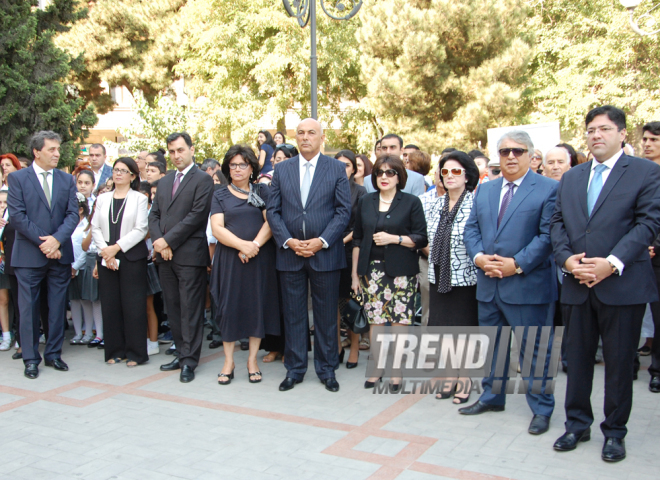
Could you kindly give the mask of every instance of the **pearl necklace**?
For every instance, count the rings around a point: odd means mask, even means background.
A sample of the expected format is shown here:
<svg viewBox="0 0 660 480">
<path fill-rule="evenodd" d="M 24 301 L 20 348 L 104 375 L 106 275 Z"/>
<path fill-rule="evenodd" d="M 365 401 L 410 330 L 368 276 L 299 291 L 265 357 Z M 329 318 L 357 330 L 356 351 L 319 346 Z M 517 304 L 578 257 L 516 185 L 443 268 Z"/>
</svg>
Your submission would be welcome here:
<svg viewBox="0 0 660 480">
<path fill-rule="evenodd" d="M 394 201 L 393 200 L 387 201 L 382 198 L 382 195 L 379 194 L 379 197 L 380 201 L 386 204 L 390 204 Z"/>
<path fill-rule="evenodd" d="M 116 218 L 116 220 L 114 216 L 114 198 L 113 196 L 113 201 L 111 203 L 111 219 L 112 223 L 116 225 L 118 222 L 127 200 L 128 195 L 127 194 L 123 201 Z"/>
</svg>

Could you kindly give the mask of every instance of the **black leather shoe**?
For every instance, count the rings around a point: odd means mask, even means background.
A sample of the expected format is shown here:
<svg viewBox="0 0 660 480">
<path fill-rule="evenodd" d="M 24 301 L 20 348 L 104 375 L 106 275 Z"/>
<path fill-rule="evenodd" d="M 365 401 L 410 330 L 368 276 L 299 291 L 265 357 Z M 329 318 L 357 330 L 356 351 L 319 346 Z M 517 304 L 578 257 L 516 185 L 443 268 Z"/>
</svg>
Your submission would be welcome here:
<svg viewBox="0 0 660 480">
<path fill-rule="evenodd" d="M 36 364 L 26 364 L 25 367 L 24 373 L 25 377 L 29 378 L 30 379 L 36 379 L 39 375 L 38 365 Z"/>
<path fill-rule="evenodd" d="M 575 450 L 579 442 L 585 442 L 590 440 L 590 428 L 581 433 L 571 433 L 567 432 L 554 442 L 553 448 L 557 451 L 570 451 Z"/>
<path fill-rule="evenodd" d="M 549 428 L 549 424 L 550 418 L 546 416 L 536 414 L 538 415 L 534 415 L 529 427 L 528 430 L 529 433 L 535 435 L 539 435 L 547 432 Z"/>
<path fill-rule="evenodd" d="M 160 370 L 163 371 L 172 371 L 177 370 L 181 368 L 179 360 L 176 356 L 175 358 L 171 363 L 165 364 L 160 366 Z"/>
<path fill-rule="evenodd" d="M 45 360 L 45 366 L 52 367 L 56 370 L 63 371 L 68 371 L 69 368 L 67 364 L 60 358 L 55 358 L 57 359 L 49 360 Z"/>
<path fill-rule="evenodd" d="M 207 341 L 211 341 L 213 337 L 213 333 L 211 332 L 207 334 L 206 339 Z"/>
<path fill-rule="evenodd" d="M 331 392 L 335 392 L 339 391 L 339 385 L 335 377 L 331 377 L 320 381 L 325 385 L 326 390 L 330 391 Z"/>
<path fill-rule="evenodd" d="M 12 359 L 14 360 L 23 359 L 22 352 L 16 352 L 12 355 Z"/>
<path fill-rule="evenodd" d="M 169 347 L 165 352 L 166 355 L 171 355 L 175 354 L 176 350 L 175 348 Z"/>
<path fill-rule="evenodd" d="M 602 452 L 602 459 L 607 462 L 617 462 L 622 460 L 626 458 L 626 454 L 625 443 L 624 439 L 622 439 L 611 437 L 606 437 Z"/>
<path fill-rule="evenodd" d="M 366 389 L 371 389 L 375 387 L 376 382 L 371 382 L 367 380 L 366 382 L 365 380 L 364 387 Z M 382 382 L 382 377 L 378 377 L 378 382 Z"/>
<path fill-rule="evenodd" d="M 181 370 L 180 377 L 180 382 L 184 383 L 188 383 L 193 381 L 195 377 L 194 370 L 191 366 L 186 365 L 185 364 Z"/>
<path fill-rule="evenodd" d="M 660 376 L 653 376 L 649 384 L 649 390 L 654 393 L 660 393 Z"/>
<path fill-rule="evenodd" d="M 467 415 L 476 415 L 491 411 L 494 412 L 501 412 L 505 410 L 505 405 L 492 405 L 479 401 L 478 401 L 470 406 L 462 408 L 458 410 L 460 414 Z"/>
<path fill-rule="evenodd" d="M 245 341 L 241 341 L 240 343 L 240 347 L 242 351 L 248 351 L 249 349 L 249 342 Z"/>
<path fill-rule="evenodd" d="M 214 340 L 209 344 L 209 348 L 211 349 L 215 349 L 218 348 L 223 345 L 223 342 L 221 341 Z"/>
<path fill-rule="evenodd" d="M 346 364 L 346 368 L 349 369 L 353 369 L 357 367 L 358 366 L 358 362 L 348 362 L 347 360 Z"/>
<path fill-rule="evenodd" d="M 297 380 L 290 377 L 286 377 L 284 381 L 280 384 L 279 389 L 281 391 L 287 391 L 293 389 L 296 383 L 297 384 L 302 383 L 302 380 Z"/>
</svg>

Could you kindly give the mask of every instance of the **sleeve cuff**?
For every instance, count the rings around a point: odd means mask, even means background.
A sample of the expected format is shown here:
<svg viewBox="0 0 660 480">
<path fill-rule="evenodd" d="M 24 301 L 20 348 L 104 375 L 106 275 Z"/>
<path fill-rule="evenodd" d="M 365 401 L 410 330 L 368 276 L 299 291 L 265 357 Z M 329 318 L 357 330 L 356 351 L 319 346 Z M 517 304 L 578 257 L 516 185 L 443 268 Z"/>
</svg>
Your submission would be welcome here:
<svg viewBox="0 0 660 480">
<path fill-rule="evenodd" d="M 615 256 L 613 255 L 608 255 L 607 260 L 611 263 L 618 269 L 619 275 L 623 274 L 624 266 L 623 262 Z"/>
<path fill-rule="evenodd" d="M 288 249 L 289 248 L 287 244 L 288 242 L 288 241 L 292 239 L 292 237 L 289 238 L 284 242 L 283 247 L 284 249 Z"/>
<path fill-rule="evenodd" d="M 473 264 L 474 262 L 476 266 L 476 259 L 480 256 L 484 254 L 483 252 L 480 252 L 476 254 L 473 259 Z"/>
<path fill-rule="evenodd" d="M 323 249 L 325 249 L 329 248 L 329 244 L 321 237 L 318 238 L 322 241 L 323 245 Z"/>
</svg>

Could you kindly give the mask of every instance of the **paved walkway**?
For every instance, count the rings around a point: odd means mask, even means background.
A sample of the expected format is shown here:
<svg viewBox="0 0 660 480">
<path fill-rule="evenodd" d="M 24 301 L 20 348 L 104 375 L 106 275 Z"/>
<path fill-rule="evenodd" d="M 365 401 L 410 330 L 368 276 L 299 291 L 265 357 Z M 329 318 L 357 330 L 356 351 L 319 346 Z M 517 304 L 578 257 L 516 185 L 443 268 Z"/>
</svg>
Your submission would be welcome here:
<svg viewBox="0 0 660 480">
<path fill-rule="evenodd" d="M 63 356 L 71 368 L 68 373 L 41 366 L 38 380 L 24 379 L 22 362 L 10 360 L 11 352 L 0 352 L 0 423 L 2 427 L 0 479 L 87 479 L 199 479 L 464 479 L 612 479 L 657 480 L 660 469 L 660 395 L 648 392 L 648 374 L 644 370 L 635 384 L 635 401 L 627 439 L 628 459 L 618 464 L 608 465 L 600 459 L 603 437 L 596 426 L 591 441 L 568 453 L 553 452 L 552 442 L 563 433 L 565 376 L 561 373 L 557 383 L 557 408 L 548 433 L 537 438 L 526 433 L 531 416 L 523 395 L 509 396 L 506 412 L 471 417 L 459 416 L 450 400 L 438 401 L 429 395 L 375 395 L 363 388 L 366 354 L 361 352 L 360 367 L 351 371 L 342 366 L 336 375 L 341 386 L 339 393 L 328 393 L 312 372 L 294 390 L 282 393 L 277 388 L 285 373 L 282 363 L 260 364 L 265 379 L 259 384 L 248 384 L 246 366 L 247 352 L 236 352 L 236 377 L 230 386 L 217 386 L 216 377 L 221 368 L 223 352 L 205 349 L 194 383 L 180 384 L 177 372 L 160 373 L 158 366 L 172 358 L 161 354 L 152 357 L 149 364 L 128 370 L 125 365 L 105 366 L 101 351 L 65 345 Z M 603 388 L 603 366 L 598 365 L 593 398 L 597 422 L 602 420 Z"/>
</svg>

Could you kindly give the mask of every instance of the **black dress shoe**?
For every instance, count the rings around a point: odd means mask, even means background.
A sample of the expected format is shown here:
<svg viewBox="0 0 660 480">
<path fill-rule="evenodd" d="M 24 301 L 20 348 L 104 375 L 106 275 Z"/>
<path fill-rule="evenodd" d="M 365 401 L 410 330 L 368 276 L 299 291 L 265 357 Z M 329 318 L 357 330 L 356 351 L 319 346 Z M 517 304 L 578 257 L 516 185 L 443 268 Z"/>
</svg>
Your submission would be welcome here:
<svg viewBox="0 0 660 480">
<path fill-rule="evenodd" d="M 338 357 L 339 361 L 340 364 L 344 363 L 345 350 L 342 346 L 341 352 L 340 352 Z"/>
<path fill-rule="evenodd" d="M 24 373 L 25 377 L 29 378 L 30 379 L 35 379 L 39 376 L 38 365 L 36 364 L 26 364 L 25 367 Z"/>
<path fill-rule="evenodd" d="M 175 354 L 176 350 L 175 348 L 169 347 L 165 352 L 166 355 L 171 355 Z"/>
<path fill-rule="evenodd" d="M 357 367 L 358 366 L 358 362 L 348 362 L 347 360 L 346 364 L 346 368 L 349 369 L 353 369 Z"/>
<path fill-rule="evenodd" d="M 279 389 L 281 391 L 287 391 L 293 389 L 296 383 L 297 384 L 302 383 L 302 380 L 297 380 L 290 377 L 286 377 L 284 381 L 280 384 Z"/>
<path fill-rule="evenodd" d="M 209 344 L 209 348 L 211 349 L 215 349 L 218 348 L 223 345 L 223 342 L 221 341 L 214 340 Z"/>
<path fill-rule="evenodd" d="M 195 377 L 194 370 L 191 366 L 185 365 L 184 365 L 181 370 L 180 377 L 180 382 L 184 383 L 188 383 L 193 381 Z"/>
<path fill-rule="evenodd" d="M 366 389 L 371 389 L 375 387 L 376 382 L 371 382 L 367 380 L 366 382 L 365 380 L 364 387 Z M 382 382 L 382 377 L 379 377 L 378 382 Z"/>
<path fill-rule="evenodd" d="M 320 381 L 325 385 L 326 390 L 327 390 L 331 392 L 337 392 L 339 389 L 339 385 L 335 377 L 331 377 Z"/>
<path fill-rule="evenodd" d="M 211 341 L 213 337 L 213 333 L 211 332 L 209 332 L 206 337 L 207 341 Z"/>
<path fill-rule="evenodd" d="M 467 415 L 476 415 L 491 411 L 494 412 L 501 412 L 505 410 L 505 405 L 492 405 L 479 401 L 468 407 L 461 408 L 458 410 L 460 414 Z"/>
<path fill-rule="evenodd" d="M 649 390 L 654 393 L 660 393 L 660 376 L 653 376 L 649 384 Z"/>
<path fill-rule="evenodd" d="M 171 363 L 165 364 L 160 366 L 160 370 L 163 371 L 172 371 L 177 370 L 181 368 L 180 363 L 178 358 L 174 358 L 174 359 Z"/>
<path fill-rule="evenodd" d="M 56 370 L 63 371 L 68 371 L 69 368 L 67 364 L 60 358 L 55 358 L 57 359 L 49 360 L 45 360 L 45 366 L 52 367 Z"/>
<path fill-rule="evenodd" d="M 249 342 L 245 341 L 241 341 L 240 343 L 240 347 L 242 351 L 248 351 L 249 349 Z"/>
<path fill-rule="evenodd" d="M 12 359 L 14 360 L 23 359 L 22 352 L 16 352 L 12 355 Z"/>
<path fill-rule="evenodd" d="M 528 431 L 531 434 L 535 435 L 539 435 L 547 432 L 549 428 L 549 424 L 550 418 L 546 416 L 537 414 L 533 416 L 533 418 L 529 426 Z"/>
<path fill-rule="evenodd" d="M 553 448 L 557 451 L 570 451 L 575 450 L 579 442 L 585 442 L 590 440 L 590 428 L 581 433 L 571 433 L 567 432 L 554 442 Z"/>
<path fill-rule="evenodd" d="M 622 460 L 626 458 L 626 454 L 625 443 L 624 439 L 621 439 L 613 437 L 606 437 L 604 445 L 602 451 L 602 459 L 607 462 L 617 462 Z"/>
</svg>

